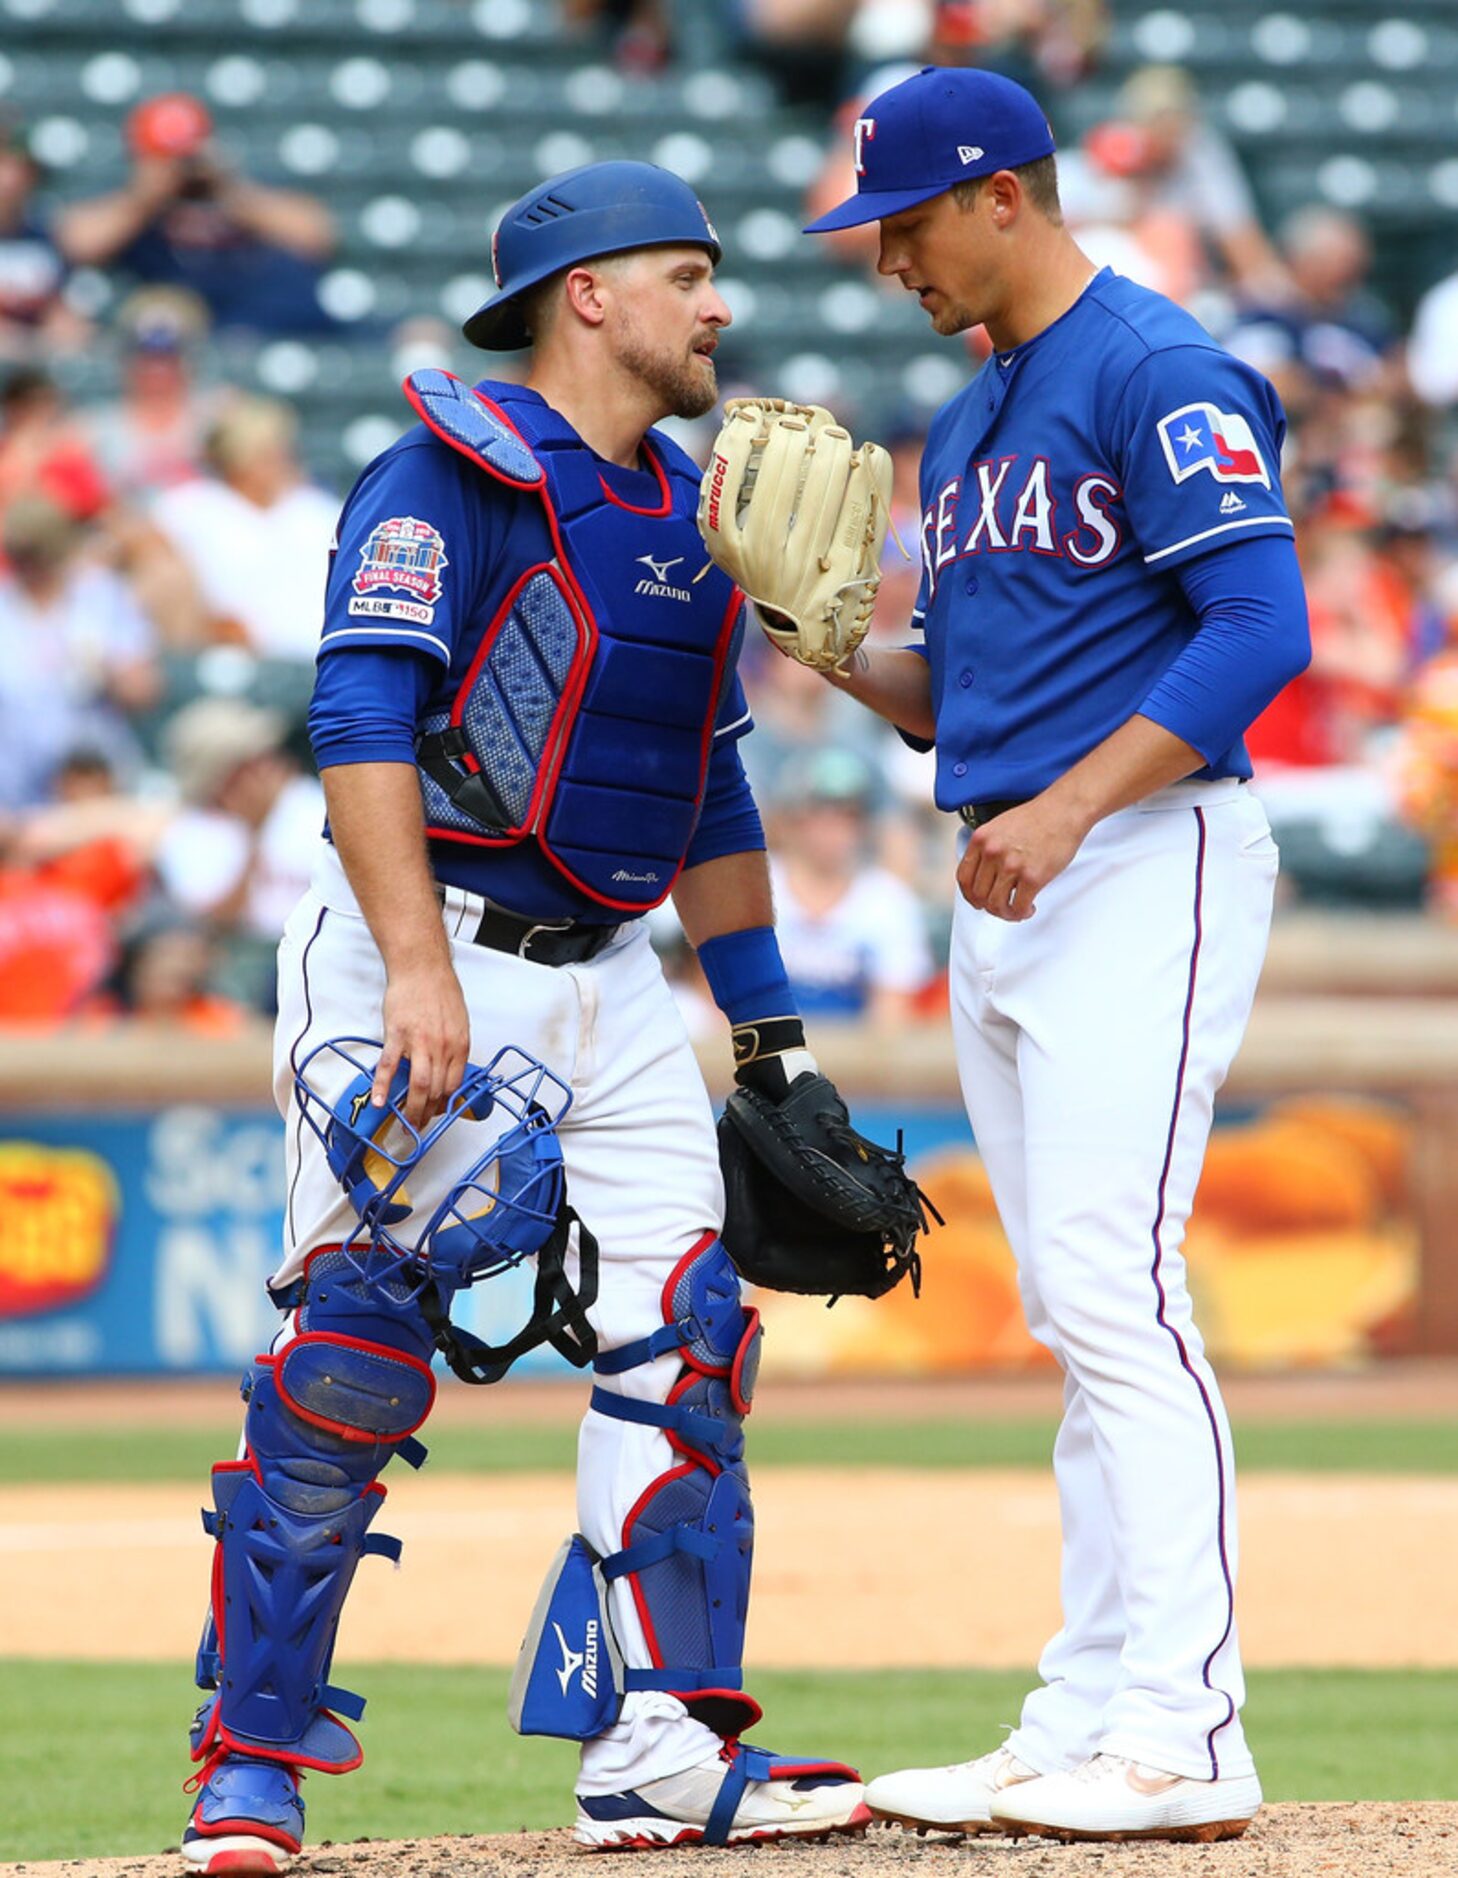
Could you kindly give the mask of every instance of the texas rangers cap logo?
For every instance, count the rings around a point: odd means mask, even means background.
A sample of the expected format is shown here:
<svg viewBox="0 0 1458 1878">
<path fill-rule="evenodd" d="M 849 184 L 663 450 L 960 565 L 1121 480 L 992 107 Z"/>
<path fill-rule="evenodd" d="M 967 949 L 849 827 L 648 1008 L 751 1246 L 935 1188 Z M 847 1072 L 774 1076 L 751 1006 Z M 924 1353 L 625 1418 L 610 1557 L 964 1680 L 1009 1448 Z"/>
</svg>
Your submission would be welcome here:
<svg viewBox="0 0 1458 1878">
<path fill-rule="evenodd" d="M 1222 412 L 1212 403 L 1202 402 L 1185 405 L 1158 420 L 1157 428 L 1170 473 L 1177 484 L 1205 469 L 1220 483 L 1258 483 L 1270 488 L 1270 476 L 1250 424 L 1239 414 Z"/>
<path fill-rule="evenodd" d="M 376 525 L 360 551 L 362 564 L 353 577 L 354 591 L 362 596 L 384 588 L 402 591 L 421 603 L 432 606 L 442 592 L 441 573 L 448 564 L 442 534 L 426 521 L 407 516 L 391 518 Z"/>
</svg>

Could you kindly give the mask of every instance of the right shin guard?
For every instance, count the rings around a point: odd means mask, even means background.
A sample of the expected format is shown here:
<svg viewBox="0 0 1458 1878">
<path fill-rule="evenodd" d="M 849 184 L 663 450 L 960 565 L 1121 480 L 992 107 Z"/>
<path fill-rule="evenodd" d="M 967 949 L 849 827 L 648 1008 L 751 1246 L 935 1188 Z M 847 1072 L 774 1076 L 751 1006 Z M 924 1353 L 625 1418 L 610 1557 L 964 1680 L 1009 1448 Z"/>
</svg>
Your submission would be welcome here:
<svg viewBox="0 0 1458 1878">
<path fill-rule="evenodd" d="M 366 1283 L 355 1259 L 326 1248 L 312 1255 L 299 1286 L 288 1337 L 274 1353 L 259 1358 L 244 1384 L 247 1403 L 245 1456 L 213 1469 L 214 1507 L 202 1520 L 216 1541 L 211 1614 L 198 1655 L 197 1684 L 213 1692 L 193 1724 L 193 1759 L 209 1765 L 228 1752 L 331 1773 L 358 1766 L 363 1751 L 340 1715 L 357 1720 L 364 1703 L 328 1682 L 339 1617 L 359 1559 L 368 1554 L 399 1559 L 399 1542 L 368 1531 L 385 1494 L 376 1477 L 397 1451 L 418 1466 L 425 1452 L 411 1437 L 434 1402 L 430 1335 L 405 1287 Z"/>
</svg>

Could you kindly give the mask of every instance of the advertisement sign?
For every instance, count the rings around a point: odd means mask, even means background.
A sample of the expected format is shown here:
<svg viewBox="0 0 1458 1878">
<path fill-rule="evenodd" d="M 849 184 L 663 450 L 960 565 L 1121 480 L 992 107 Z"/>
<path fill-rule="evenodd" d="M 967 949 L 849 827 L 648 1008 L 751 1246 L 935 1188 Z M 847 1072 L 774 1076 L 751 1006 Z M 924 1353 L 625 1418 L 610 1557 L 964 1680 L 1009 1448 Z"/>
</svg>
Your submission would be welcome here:
<svg viewBox="0 0 1458 1878">
<path fill-rule="evenodd" d="M 272 1337 L 279 1321 L 264 1288 L 280 1253 L 284 1186 L 282 1125 L 271 1111 L 176 1104 L 153 1112 L 0 1116 L 0 1376 L 238 1373 Z M 1184 1248 L 1206 1345 L 1226 1364 L 1250 1367 L 1351 1363 L 1409 1342 L 1417 1289 L 1418 1245 L 1407 1180 L 1412 1123 L 1399 1109 L 1353 1098 L 1289 1098 L 1216 1130 Z M 856 1124 L 870 1137 L 891 1142 L 902 1127 L 909 1162 L 948 1220 L 926 1243 L 922 1297 L 905 1284 L 877 1303 L 847 1298 L 828 1312 L 820 1299 L 763 1294 L 766 1372 L 807 1376 L 963 1373 L 1036 1367 L 1052 1361 L 1027 1335 L 1011 1256 L 963 1112 L 949 1105 L 894 1109 L 856 1100 Z M 457 1297 L 455 1321 L 494 1344 L 507 1340 L 530 1315 L 533 1271 L 523 1267 Z M 517 1373 L 570 1373 L 560 1357 L 543 1349 L 522 1360 Z"/>
</svg>

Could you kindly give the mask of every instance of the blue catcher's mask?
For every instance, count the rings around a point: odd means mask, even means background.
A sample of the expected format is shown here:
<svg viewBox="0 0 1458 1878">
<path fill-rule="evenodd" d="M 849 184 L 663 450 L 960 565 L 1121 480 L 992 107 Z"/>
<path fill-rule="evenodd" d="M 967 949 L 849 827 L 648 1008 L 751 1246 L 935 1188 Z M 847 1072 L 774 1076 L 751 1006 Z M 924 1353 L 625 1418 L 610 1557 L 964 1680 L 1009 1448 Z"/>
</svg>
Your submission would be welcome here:
<svg viewBox="0 0 1458 1878">
<path fill-rule="evenodd" d="M 486 1066 L 470 1065 L 443 1112 L 422 1130 L 407 1121 L 403 1106 L 411 1076 L 408 1059 L 397 1066 L 384 1104 L 370 1100 L 380 1042 L 347 1036 L 322 1043 L 309 1053 L 295 1073 L 295 1087 L 301 1113 L 323 1146 L 329 1164 L 369 1237 L 363 1246 L 358 1235 L 347 1249 L 364 1253 L 376 1277 L 384 1266 L 416 1261 L 451 1290 L 512 1267 L 538 1252 L 556 1226 L 564 1196 L 561 1149 L 555 1131 L 572 1100 L 566 1085 L 538 1061 L 513 1046 L 503 1047 Z M 408 1244 L 395 1233 L 416 1211 L 409 1183 L 426 1157 L 452 1128 L 483 1122 L 494 1115 L 505 1123 Z M 340 1058 L 355 1073 L 341 1095 L 329 1103 L 314 1086 Z"/>
</svg>

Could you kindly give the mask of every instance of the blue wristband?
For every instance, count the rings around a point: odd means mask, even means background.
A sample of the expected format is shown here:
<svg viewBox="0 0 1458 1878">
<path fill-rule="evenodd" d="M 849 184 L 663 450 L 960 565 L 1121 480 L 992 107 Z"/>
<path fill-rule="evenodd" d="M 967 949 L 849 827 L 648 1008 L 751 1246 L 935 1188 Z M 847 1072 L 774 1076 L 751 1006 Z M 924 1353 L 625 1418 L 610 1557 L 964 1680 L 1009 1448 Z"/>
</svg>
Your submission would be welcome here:
<svg viewBox="0 0 1458 1878">
<path fill-rule="evenodd" d="M 763 926 L 717 935 L 697 947 L 699 960 L 716 1004 L 733 1025 L 764 1018 L 795 1015 L 798 1008 L 790 986 L 773 926 Z"/>
</svg>

